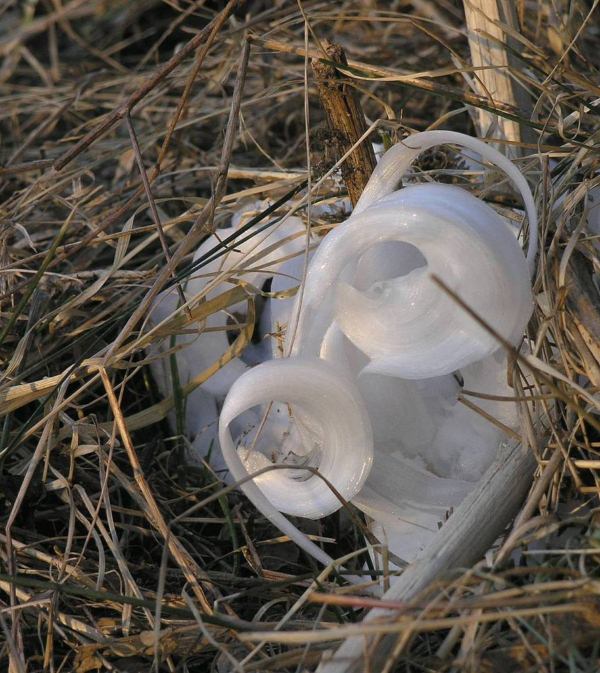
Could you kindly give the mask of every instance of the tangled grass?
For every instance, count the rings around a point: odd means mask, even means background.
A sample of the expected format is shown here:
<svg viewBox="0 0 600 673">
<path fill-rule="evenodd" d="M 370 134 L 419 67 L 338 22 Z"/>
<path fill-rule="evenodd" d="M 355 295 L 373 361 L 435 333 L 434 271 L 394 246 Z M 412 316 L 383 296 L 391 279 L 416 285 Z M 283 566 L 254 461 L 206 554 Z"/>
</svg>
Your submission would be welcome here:
<svg viewBox="0 0 600 673">
<path fill-rule="evenodd" d="M 183 414 L 185 395 L 241 350 L 252 336 L 252 325 L 241 325 L 222 361 L 193 381 L 179 383 L 165 400 L 150 375 L 148 347 L 189 329 L 199 331 L 206 316 L 244 299 L 254 306 L 256 293 L 240 282 L 227 283 L 217 300 L 196 300 L 153 332 L 144 324 L 152 299 L 165 285 L 185 285 L 194 248 L 242 206 L 263 199 L 263 221 L 296 208 L 306 220 L 306 184 L 313 199 L 337 201 L 345 192 L 335 173 L 335 142 L 326 129 L 306 58 L 320 55 L 320 40 L 333 39 L 345 48 L 352 77 L 369 121 L 379 120 L 370 139 L 386 144 L 433 125 L 473 133 L 472 110 L 495 106 L 473 91 L 461 4 L 452 0 L 307 2 L 207 2 L 187 0 L 9 0 L 0 5 L 0 191 L 0 666 L 11 671 L 313 671 L 323 655 L 350 633 L 394 634 L 396 646 L 383 664 L 373 654 L 373 671 L 596 671 L 600 666 L 600 535 L 596 508 L 600 476 L 598 237 L 593 206 L 600 199 L 598 108 L 599 35 L 594 1 L 519 1 L 521 32 L 514 77 L 525 86 L 534 104 L 530 112 L 501 108 L 495 111 L 518 119 L 531 138 L 521 146 L 520 167 L 537 188 L 542 248 L 535 285 L 538 302 L 529 330 L 539 365 L 526 403 L 546 406 L 553 422 L 545 431 L 526 435 L 538 466 L 529 495 L 511 529 L 476 566 L 447 574 L 409 603 L 398 604 L 387 621 L 361 625 L 362 614 L 381 602 L 347 586 L 339 574 L 319 570 L 264 520 L 206 464 L 189 464 Z M 509 188 L 483 182 L 447 151 L 422 159 L 420 178 L 459 181 L 514 217 Z M 357 573 L 368 558 L 361 517 L 342 511 L 310 529 L 334 557 L 352 553 Z M 325 230 L 336 223 L 312 217 L 309 226 Z"/>
</svg>

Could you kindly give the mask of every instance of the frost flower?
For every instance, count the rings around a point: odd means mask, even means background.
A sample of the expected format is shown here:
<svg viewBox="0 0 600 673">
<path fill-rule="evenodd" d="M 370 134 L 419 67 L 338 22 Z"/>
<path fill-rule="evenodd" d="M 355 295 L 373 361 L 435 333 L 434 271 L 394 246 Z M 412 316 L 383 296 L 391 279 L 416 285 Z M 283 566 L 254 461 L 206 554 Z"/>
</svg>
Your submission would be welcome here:
<svg viewBox="0 0 600 673">
<path fill-rule="evenodd" d="M 283 514 L 315 518 L 334 512 L 348 499 L 374 519 L 395 553 L 409 561 L 422 551 L 448 513 L 471 490 L 506 438 L 501 428 L 517 428 L 515 403 L 482 401 L 484 413 L 501 421 L 496 425 L 457 401 L 462 386 L 491 396 L 510 397 L 512 393 L 506 382 L 507 360 L 496 339 L 430 279 L 434 273 L 495 330 L 513 345 L 518 345 L 532 310 L 530 279 L 537 247 L 534 199 L 524 178 L 511 162 L 481 141 L 454 132 L 432 131 L 414 135 L 385 153 L 350 218 L 330 232 L 317 247 L 291 314 L 285 351 L 289 357 L 270 360 L 245 371 L 231 385 L 220 414 L 219 441 L 225 462 L 247 496 L 271 521 L 324 564 L 331 558 L 291 524 Z M 510 225 L 489 206 L 459 187 L 439 184 L 413 185 L 394 191 L 414 158 L 423 150 L 447 142 L 467 148 L 504 171 L 522 195 L 529 222 L 529 244 L 525 255 Z M 240 433 L 238 421 L 250 412 L 252 421 Z"/>
</svg>

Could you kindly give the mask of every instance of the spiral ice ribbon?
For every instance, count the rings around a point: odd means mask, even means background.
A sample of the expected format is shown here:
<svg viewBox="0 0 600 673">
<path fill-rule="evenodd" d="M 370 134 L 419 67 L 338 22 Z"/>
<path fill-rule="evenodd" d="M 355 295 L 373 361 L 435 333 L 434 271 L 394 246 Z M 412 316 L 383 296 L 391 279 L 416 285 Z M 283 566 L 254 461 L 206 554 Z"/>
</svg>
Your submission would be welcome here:
<svg viewBox="0 0 600 673">
<path fill-rule="evenodd" d="M 222 239 L 237 231 L 242 224 L 241 217 L 248 214 L 246 210 L 240 210 L 233 219 L 230 227 L 208 237 L 195 252 L 194 262 L 206 260 L 199 272 L 190 278 L 185 287 L 185 298 L 191 302 L 197 297 L 212 299 L 222 292 L 224 283 L 236 283 L 238 278 L 249 285 L 261 288 L 265 281 L 275 276 L 304 250 L 306 239 L 306 229 L 299 217 L 288 217 L 284 226 L 265 232 L 255 225 L 223 250 Z M 192 438 L 192 454 L 204 458 L 209 452 L 213 455 L 212 466 L 218 470 L 224 468 L 217 449 L 217 431 L 218 409 L 230 387 L 251 365 L 270 357 L 270 342 L 258 337 L 257 343 L 248 344 L 242 356 L 231 359 L 201 386 L 194 389 L 186 398 L 186 430 Z M 220 360 L 229 347 L 227 332 L 224 328 L 231 315 L 243 323 L 246 318 L 246 303 L 242 302 L 209 316 L 200 330 L 176 336 L 176 358 L 180 380 L 182 384 Z M 151 323 L 158 324 L 176 311 L 179 301 L 178 293 L 173 288 L 160 294 L 154 305 L 150 318 Z M 171 366 L 168 358 L 159 358 L 152 365 L 153 375 L 165 398 L 172 394 Z M 271 316 L 268 304 L 262 313 L 256 330 L 262 338 L 271 328 Z M 156 353 L 157 348 L 150 348 L 151 354 Z M 255 207 L 265 207 L 260 202 Z"/>
<path fill-rule="evenodd" d="M 511 343 L 517 344 L 533 309 L 529 278 L 537 250 L 537 220 L 532 194 L 523 176 L 509 160 L 479 140 L 453 132 L 433 131 L 414 135 L 388 151 L 378 165 L 351 217 L 328 234 L 317 250 L 308 269 L 303 294 L 293 307 L 297 322 L 296 334 L 288 334 L 290 358 L 257 366 L 233 384 L 220 418 L 220 440 L 226 462 L 236 479 L 246 478 L 258 465 L 268 467 L 269 457 L 258 458 L 252 450 L 240 458 L 228 427 L 236 415 L 247 408 L 276 399 L 293 405 L 301 400 L 308 415 L 314 414 L 321 428 L 320 469 L 334 467 L 332 483 L 344 497 L 364 509 L 392 508 L 392 492 L 377 493 L 384 484 L 383 476 L 365 481 L 375 449 L 375 465 L 385 472 L 386 458 L 377 443 L 373 448 L 369 412 L 360 381 L 366 374 L 394 377 L 407 404 L 423 399 L 422 385 L 441 391 L 454 371 L 492 357 L 500 344 L 430 280 L 434 272 L 482 318 Z M 393 191 L 418 153 L 444 142 L 464 146 L 504 171 L 521 193 L 529 222 L 529 242 L 526 256 L 507 223 L 494 210 L 459 187 L 435 184 L 417 185 Z M 289 478 L 290 470 L 273 470 L 242 486 L 248 496 L 267 517 L 324 563 L 332 560 L 288 522 L 280 512 L 315 518 L 340 506 L 325 482 L 314 475 L 302 483 Z M 422 473 L 408 465 L 396 483 L 397 499 L 423 500 L 417 507 L 437 516 L 437 508 L 455 505 L 471 487 L 459 479 L 442 483 L 428 478 L 418 487 Z M 336 425 L 350 427 L 358 417 L 362 433 L 352 429 L 361 442 L 349 442 L 344 453 L 340 452 Z M 337 388 L 351 392 L 352 405 L 335 410 L 333 391 Z M 328 374 L 326 383 L 315 374 L 321 369 Z M 309 499 L 298 488 L 300 483 L 312 493 Z M 323 501 L 330 505 L 320 511 L 313 503 Z M 320 400 L 316 407 L 306 403 L 310 399 Z M 413 382 L 423 382 L 418 390 Z"/>
<path fill-rule="evenodd" d="M 355 386 L 330 364 L 316 358 L 288 358 L 264 363 L 248 371 L 237 380 L 226 399 L 220 416 L 219 439 L 224 458 L 234 478 L 243 481 L 248 475 L 248 468 L 260 469 L 270 465 L 267 457 L 253 450 L 247 451 L 244 463 L 239 455 L 230 430 L 231 422 L 244 412 L 267 401 L 284 400 L 293 407 L 296 415 L 307 415 L 312 421 L 315 446 L 320 474 L 347 500 L 360 491 L 370 471 L 373 453 L 370 423 L 365 407 Z M 291 464 L 288 470 L 274 470 L 260 475 L 253 481 L 242 482 L 241 488 L 257 507 L 277 526 L 295 540 L 308 552 L 325 563 L 332 561 L 321 549 L 299 533 L 280 512 L 311 518 L 319 518 L 338 510 L 342 503 L 325 482 L 315 475 L 302 480 L 302 471 Z M 291 471 L 295 477 L 287 476 Z"/>
<path fill-rule="evenodd" d="M 406 378 L 425 378 L 449 373 L 490 354 L 498 348 L 497 340 L 456 305 L 453 299 L 432 283 L 430 275 L 435 273 L 481 317 L 513 344 L 517 341 L 531 313 L 532 305 L 528 268 L 532 268 L 537 247 L 537 219 L 532 195 L 524 178 L 511 162 L 481 141 L 454 132 L 433 131 L 415 135 L 388 151 L 376 168 L 351 217 L 328 235 L 318 248 L 307 274 L 301 306 L 297 305 L 299 320 L 293 354 L 308 353 L 318 355 L 327 330 L 335 319 L 345 335 L 370 358 L 369 370 L 391 373 Z M 454 186 L 435 184 L 410 186 L 396 192 L 392 191 L 418 152 L 441 143 L 452 143 L 468 147 L 504 170 L 522 194 L 529 221 L 530 238 L 526 259 L 508 225 L 494 210 L 464 190 Z M 364 292 L 359 291 L 344 277 L 366 249 L 374 245 L 394 241 L 413 247 L 424 259 L 426 265 L 374 284 Z"/>
</svg>

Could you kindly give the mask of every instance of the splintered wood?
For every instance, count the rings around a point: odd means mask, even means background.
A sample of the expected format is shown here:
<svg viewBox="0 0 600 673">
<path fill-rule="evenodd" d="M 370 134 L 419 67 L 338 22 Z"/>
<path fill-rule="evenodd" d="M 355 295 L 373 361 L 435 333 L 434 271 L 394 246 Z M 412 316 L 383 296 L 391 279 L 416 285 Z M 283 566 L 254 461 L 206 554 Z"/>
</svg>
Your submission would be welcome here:
<svg viewBox="0 0 600 673">
<path fill-rule="evenodd" d="M 321 102 L 326 113 L 328 125 L 334 140 L 334 145 L 337 149 L 337 160 L 352 148 L 367 129 L 363 112 L 355 90 L 350 79 L 336 69 L 333 64 L 316 58 L 311 61 Z M 352 204 L 356 204 L 375 166 L 375 157 L 371 142 L 365 141 L 358 145 L 341 166 L 342 177 L 347 188 Z M 347 65 L 346 57 L 343 49 L 338 45 L 325 42 L 325 50 L 330 61 Z"/>
</svg>

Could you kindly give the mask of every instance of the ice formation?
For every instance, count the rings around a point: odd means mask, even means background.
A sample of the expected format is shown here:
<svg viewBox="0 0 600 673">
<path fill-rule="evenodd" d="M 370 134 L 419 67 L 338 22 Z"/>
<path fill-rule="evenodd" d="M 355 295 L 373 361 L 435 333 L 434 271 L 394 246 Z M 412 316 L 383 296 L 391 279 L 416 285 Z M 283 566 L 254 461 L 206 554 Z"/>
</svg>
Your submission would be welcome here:
<svg viewBox="0 0 600 673">
<path fill-rule="evenodd" d="M 310 261 L 301 291 L 294 303 L 271 299 L 269 311 L 263 311 L 261 327 L 265 335 L 288 323 L 284 346 L 255 353 L 256 359 L 274 358 L 251 367 L 248 358 L 229 363 L 199 395 L 209 396 L 211 415 L 225 397 L 219 420 L 219 442 L 224 460 L 245 493 L 271 521 L 324 564 L 332 559 L 288 521 L 284 514 L 318 519 L 342 506 L 341 498 L 351 501 L 374 520 L 375 531 L 384 536 L 393 552 L 409 562 L 420 553 L 449 513 L 475 485 L 506 438 L 501 428 L 457 401 L 461 388 L 504 398 L 515 395 L 506 382 L 507 359 L 497 340 L 430 279 L 435 273 L 487 323 L 515 346 L 520 342 L 533 305 L 529 278 L 537 249 L 535 205 L 526 181 L 510 161 L 480 141 L 454 132 L 434 131 L 414 135 L 384 154 L 351 217 L 323 237 Z M 417 185 L 394 191 L 415 157 L 423 150 L 446 142 L 466 147 L 505 172 L 522 195 L 529 222 L 529 244 L 525 255 L 509 224 L 490 207 L 459 187 L 437 184 Z M 302 276 L 303 258 L 296 254 L 307 241 L 299 236 L 282 244 L 283 233 L 277 233 L 257 245 L 253 255 L 237 247 L 239 259 L 227 257 L 226 266 L 255 287 L 271 273 L 273 289 Z M 182 353 L 181 362 L 197 371 L 225 350 L 225 332 L 207 332 L 195 338 Z M 518 427 L 516 404 L 479 398 L 477 405 L 507 428 Z M 223 274 L 223 269 L 210 268 L 185 293 L 210 293 Z M 281 232 L 300 232 L 303 224 L 294 218 Z M 188 410 L 205 402 L 188 399 Z M 206 420 L 199 407 L 191 416 Z M 216 278 L 207 285 L 206 275 Z"/>
</svg>

